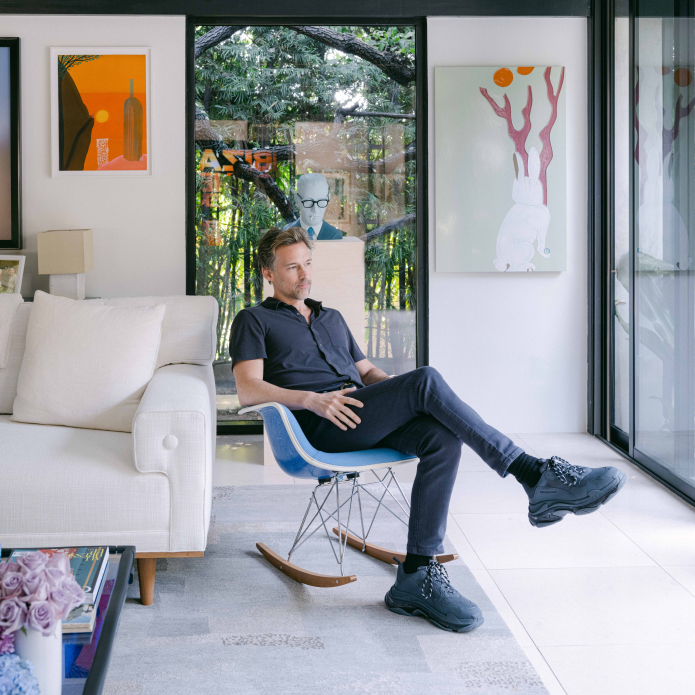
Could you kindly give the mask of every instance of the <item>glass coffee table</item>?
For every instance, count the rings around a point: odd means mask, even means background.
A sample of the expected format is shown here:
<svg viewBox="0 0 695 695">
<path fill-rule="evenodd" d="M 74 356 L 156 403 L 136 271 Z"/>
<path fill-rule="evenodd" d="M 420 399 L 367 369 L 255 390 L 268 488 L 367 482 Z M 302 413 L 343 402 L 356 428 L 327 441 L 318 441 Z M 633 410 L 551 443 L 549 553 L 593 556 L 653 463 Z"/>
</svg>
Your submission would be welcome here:
<svg viewBox="0 0 695 695">
<path fill-rule="evenodd" d="M 136 550 L 134 546 L 110 546 L 109 551 L 109 560 L 99 603 L 94 631 L 90 633 L 63 634 L 63 661 L 64 665 L 62 695 L 101 695 L 106 677 L 111 652 L 118 628 L 122 609 L 125 602 L 128 584 L 132 581 L 133 564 Z M 3 558 L 10 554 L 11 549 L 3 549 L 2 554 Z"/>
</svg>

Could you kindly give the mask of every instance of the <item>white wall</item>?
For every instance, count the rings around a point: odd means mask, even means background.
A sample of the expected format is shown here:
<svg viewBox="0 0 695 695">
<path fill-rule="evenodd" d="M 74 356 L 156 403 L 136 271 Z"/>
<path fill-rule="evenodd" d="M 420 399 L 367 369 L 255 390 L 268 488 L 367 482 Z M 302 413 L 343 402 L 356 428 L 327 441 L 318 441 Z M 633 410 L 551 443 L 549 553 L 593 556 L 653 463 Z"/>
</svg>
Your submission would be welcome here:
<svg viewBox="0 0 695 695">
<path fill-rule="evenodd" d="M 430 260 L 430 362 L 444 374 L 458 394 L 492 424 L 508 433 L 570 431 L 586 431 L 586 211 L 587 189 L 586 82 L 586 20 L 573 18 L 445 18 L 428 19 L 428 53 L 430 88 Z M 0 15 L 0 35 L 21 37 L 22 105 L 23 227 L 27 260 L 22 292 L 29 297 L 37 289 L 47 289 L 47 277 L 37 275 L 36 233 L 50 229 L 93 227 L 96 269 L 87 274 L 87 295 L 109 297 L 185 293 L 185 21 L 183 17 L 113 16 L 42 16 Z M 566 65 L 567 131 L 568 272 L 516 276 L 496 274 L 435 273 L 433 66 L 440 65 L 521 65 Z M 148 46 L 152 48 L 152 153 L 155 175 L 150 178 L 50 178 L 50 107 L 49 50 L 50 46 Z"/>
<path fill-rule="evenodd" d="M 492 425 L 507 433 L 586 431 L 587 387 L 587 27 L 585 18 L 439 18 L 428 19 L 430 195 L 430 298 L 429 317 L 430 363 L 442 373 L 460 397 L 477 410 Z M 520 275 L 493 273 L 436 273 L 434 262 L 435 255 L 434 104 L 434 66 L 503 66 L 507 65 L 557 65 L 566 67 L 567 141 L 567 272 Z"/>
<path fill-rule="evenodd" d="M 21 38 L 22 148 L 22 205 L 25 254 L 27 259 L 21 293 L 31 297 L 36 289 L 47 289 L 47 276 L 37 275 L 36 233 L 52 229 L 89 228 L 94 229 L 94 251 L 95 269 L 86 275 L 87 295 L 107 297 L 185 294 L 185 17 L 115 16 L 80 16 L 0 15 L 0 36 Z M 49 50 L 51 46 L 151 46 L 151 103 L 148 108 L 152 127 L 151 155 L 154 168 L 153 177 L 107 177 L 91 176 L 51 179 Z"/>
</svg>

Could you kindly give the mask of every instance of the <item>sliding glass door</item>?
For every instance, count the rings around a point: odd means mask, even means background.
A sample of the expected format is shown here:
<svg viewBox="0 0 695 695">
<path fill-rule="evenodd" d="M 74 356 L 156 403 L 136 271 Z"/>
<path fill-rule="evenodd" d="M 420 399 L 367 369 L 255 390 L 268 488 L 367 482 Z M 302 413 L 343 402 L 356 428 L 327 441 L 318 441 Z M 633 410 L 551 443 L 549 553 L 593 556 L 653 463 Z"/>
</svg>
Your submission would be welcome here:
<svg viewBox="0 0 695 695">
<path fill-rule="evenodd" d="M 692 2 L 643 6 L 638 2 L 631 17 L 615 18 L 614 141 L 614 218 L 612 240 L 612 303 L 611 438 L 642 465 L 687 496 L 695 499 L 695 112 L 695 21 Z"/>
</svg>

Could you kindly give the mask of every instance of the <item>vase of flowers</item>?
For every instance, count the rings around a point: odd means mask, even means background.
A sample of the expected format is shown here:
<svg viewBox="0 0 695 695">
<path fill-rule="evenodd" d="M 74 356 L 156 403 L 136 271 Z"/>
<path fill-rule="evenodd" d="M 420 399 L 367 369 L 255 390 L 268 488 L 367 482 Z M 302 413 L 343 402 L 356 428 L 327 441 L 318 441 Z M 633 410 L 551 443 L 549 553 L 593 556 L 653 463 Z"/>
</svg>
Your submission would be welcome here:
<svg viewBox="0 0 695 695">
<path fill-rule="evenodd" d="M 72 575 L 68 558 L 60 553 L 50 556 L 42 552 L 38 551 L 20 556 L 17 561 L 0 563 L 0 655 L 14 652 L 20 657 L 31 662 L 42 695 L 60 695 L 62 684 L 62 620 L 66 618 L 70 611 L 84 602 L 85 594 Z"/>
</svg>

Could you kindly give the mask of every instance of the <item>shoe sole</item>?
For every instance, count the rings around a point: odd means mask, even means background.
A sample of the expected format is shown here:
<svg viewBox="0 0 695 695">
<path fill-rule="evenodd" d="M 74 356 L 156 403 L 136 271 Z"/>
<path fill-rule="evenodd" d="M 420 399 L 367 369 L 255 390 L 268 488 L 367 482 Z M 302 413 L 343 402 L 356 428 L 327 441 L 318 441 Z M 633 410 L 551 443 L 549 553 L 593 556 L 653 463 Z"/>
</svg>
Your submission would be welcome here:
<svg viewBox="0 0 695 695">
<path fill-rule="evenodd" d="M 471 631 L 480 626 L 485 621 L 482 615 L 471 622 L 463 625 L 456 625 L 444 622 L 427 614 L 426 611 L 419 606 L 412 604 L 407 604 L 394 601 L 389 592 L 385 595 L 385 603 L 388 609 L 394 613 L 406 616 L 420 616 L 426 618 L 430 623 L 443 630 L 452 632 L 463 633 Z"/>
<path fill-rule="evenodd" d="M 592 513 L 598 510 L 603 505 L 610 501 L 620 490 L 625 484 L 627 477 L 624 473 L 619 472 L 620 476 L 616 485 L 601 497 L 584 506 L 576 508 L 572 507 L 553 507 L 540 514 L 533 514 L 529 512 L 528 518 L 532 526 L 541 528 L 552 525 L 561 521 L 567 514 L 572 513 L 576 515 L 583 515 Z"/>
</svg>

